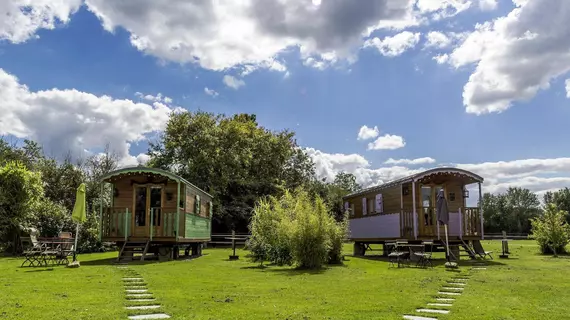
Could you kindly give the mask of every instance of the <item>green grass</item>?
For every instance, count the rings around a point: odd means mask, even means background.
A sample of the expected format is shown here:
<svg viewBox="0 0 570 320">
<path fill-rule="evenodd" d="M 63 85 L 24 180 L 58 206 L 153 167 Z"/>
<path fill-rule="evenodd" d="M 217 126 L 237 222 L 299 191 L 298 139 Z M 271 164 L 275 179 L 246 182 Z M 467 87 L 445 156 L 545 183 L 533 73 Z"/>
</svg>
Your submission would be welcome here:
<svg viewBox="0 0 570 320">
<path fill-rule="evenodd" d="M 318 271 L 300 271 L 284 267 L 259 268 L 245 259 L 246 252 L 238 251 L 240 261 L 228 261 L 229 249 L 207 249 L 204 256 L 195 259 L 164 262 L 130 263 L 129 271 L 143 276 L 151 292 L 162 306 L 160 311 L 168 313 L 175 319 L 398 319 L 431 302 L 440 287 L 456 273 L 445 270 L 442 260 L 432 269 L 404 268 L 389 268 L 388 262 L 371 257 L 363 258 L 348 257 L 344 266 L 337 266 Z M 49 272 L 44 268 L 19 268 L 22 259 L 0 258 L 0 319 L 125 319 L 130 312 L 124 310 L 125 302 L 121 277 L 128 273 L 111 266 L 111 260 L 117 253 L 80 255 L 81 266 L 78 270 L 54 266 Z M 484 271 L 473 272 L 463 295 L 457 298 L 449 315 L 439 315 L 439 319 L 564 319 L 570 295 L 570 259 L 563 257 L 556 259 L 538 255 L 535 243 L 531 241 L 514 241 L 510 243 L 512 254 L 510 259 L 498 259 L 499 241 L 484 241 L 484 248 L 495 251 L 495 260 Z M 458 272 L 467 273 L 469 263 L 463 263 Z"/>
<path fill-rule="evenodd" d="M 19 268 L 24 258 L 0 258 L 0 319 L 113 319 L 126 318 L 127 314 L 123 307 L 124 299 L 121 284 L 121 272 L 107 265 L 98 265 L 99 260 L 117 255 L 113 253 L 80 255 L 81 267 L 76 269 L 67 268 L 62 266 L 55 266 L 51 268 L 37 267 L 29 267 Z"/>
</svg>

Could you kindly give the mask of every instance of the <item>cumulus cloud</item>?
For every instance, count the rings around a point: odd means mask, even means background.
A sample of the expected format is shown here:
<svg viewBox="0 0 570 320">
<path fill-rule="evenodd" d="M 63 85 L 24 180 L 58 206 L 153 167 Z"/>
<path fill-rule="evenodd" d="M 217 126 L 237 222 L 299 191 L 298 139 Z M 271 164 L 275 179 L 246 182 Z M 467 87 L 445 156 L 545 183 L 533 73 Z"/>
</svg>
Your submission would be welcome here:
<svg viewBox="0 0 570 320">
<path fill-rule="evenodd" d="M 402 54 L 408 50 L 415 47 L 420 40 L 420 33 L 414 33 L 407 31 L 402 32 L 395 35 L 387 37 L 382 40 L 376 37 L 368 40 L 367 39 L 363 46 L 365 48 L 372 47 L 376 48 L 381 54 L 385 56 L 392 57 L 398 56 Z"/>
<path fill-rule="evenodd" d="M 160 102 L 168 104 L 172 103 L 172 99 L 170 97 L 164 96 L 160 93 L 159 93 L 155 96 L 154 96 L 150 94 L 146 94 L 146 95 L 140 92 L 135 92 L 135 97 L 136 95 L 139 99 L 144 100 L 155 102 Z"/>
<path fill-rule="evenodd" d="M 370 128 L 365 125 L 363 125 L 360 129 L 358 133 L 357 140 L 366 140 L 370 139 L 375 138 L 379 135 L 379 130 L 377 126 L 375 126 L 372 128 Z"/>
<path fill-rule="evenodd" d="M 437 21 L 442 19 L 451 17 L 456 15 L 470 8 L 472 3 L 471 0 L 418 0 L 416 5 L 420 13 L 425 14 L 429 14 L 432 19 Z"/>
<path fill-rule="evenodd" d="M 565 82 L 566 97 L 569 98 L 570 98 L 570 79 L 566 79 Z"/>
<path fill-rule="evenodd" d="M 496 0 L 479 0 L 478 5 L 479 3 L 479 8 L 483 11 L 491 11 L 496 9 L 498 5 L 498 1 Z"/>
<path fill-rule="evenodd" d="M 369 27 L 376 26 L 383 22 L 385 26 L 390 26 L 392 21 L 397 21 L 410 16 L 415 0 L 374 0 L 356 3 L 348 0 L 324 1 L 316 6 L 311 1 L 299 0 L 286 1 L 274 0 L 262 0 L 240 1 L 229 0 L 213 1 L 192 1 L 182 0 L 166 1 L 146 0 L 140 1 L 86 0 L 86 5 L 101 21 L 106 30 L 112 32 L 118 27 L 122 27 L 130 33 L 130 43 L 139 50 L 169 61 L 197 63 L 205 68 L 219 71 L 242 64 L 250 64 L 257 67 L 266 61 L 273 59 L 287 47 L 302 46 L 312 53 L 317 54 L 334 51 L 339 55 L 350 54 L 351 50 L 359 46 L 365 33 Z"/>
<path fill-rule="evenodd" d="M 207 86 L 206 88 L 205 86 L 204 91 L 206 94 L 215 98 L 216 97 L 220 94 L 213 89 L 209 89 Z"/>
<path fill-rule="evenodd" d="M 145 140 L 147 134 L 163 130 L 171 112 L 181 110 L 169 106 L 162 102 L 155 101 L 151 104 L 134 102 L 130 100 L 114 99 L 108 96 L 98 96 L 73 89 L 62 90 L 58 89 L 31 91 L 14 76 L 0 68 L 0 115 L 0 135 L 9 134 L 21 138 L 30 138 L 40 143 L 48 154 L 63 156 L 69 152 L 73 155 L 79 157 L 83 156 L 85 151 L 96 150 L 109 143 L 110 149 L 118 153 L 123 164 L 135 164 L 145 159 L 144 155 L 133 156 L 129 154 L 130 143 Z"/>
<path fill-rule="evenodd" d="M 14 43 L 22 43 L 36 36 L 36 32 L 40 29 L 54 29 L 58 24 L 65 24 L 69 22 L 70 16 L 76 12 L 82 4 L 82 0 L 60 0 L 56 1 L 48 0 L 36 0 L 32 1 L 26 0 L 5 0 L 0 2 L 0 40 L 7 40 Z"/>
<path fill-rule="evenodd" d="M 240 87 L 245 85 L 245 83 L 243 80 L 239 79 L 238 79 L 230 75 L 225 75 L 223 78 L 223 83 L 227 86 L 235 90 L 239 89 Z"/>
<path fill-rule="evenodd" d="M 385 134 L 385 135 L 378 137 L 375 141 L 368 144 L 368 150 L 392 150 L 401 148 L 405 146 L 405 141 L 402 137 L 397 135 Z"/>
<path fill-rule="evenodd" d="M 505 16 L 492 21 L 477 25 L 474 31 L 450 55 L 448 62 L 457 68 L 476 63 L 476 69 L 471 75 L 463 90 L 463 103 L 468 113 L 481 114 L 506 111 L 515 101 L 525 101 L 532 98 L 540 91 L 550 87 L 550 81 L 570 72 L 570 31 L 565 26 L 570 17 L 570 1 L 562 0 L 535 0 L 531 1 L 514 1 L 516 7 Z"/>
<path fill-rule="evenodd" d="M 465 33 L 449 32 L 444 33 L 439 31 L 430 31 L 426 36 L 426 40 L 424 46 L 427 48 L 431 48 L 442 49 L 450 47 L 457 44 L 457 42 L 462 40 L 469 34 Z"/>
<path fill-rule="evenodd" d="M 404 165 L 430 164 L 436 162 L 436 160 L 430 157 L 421 157 L 423 158 L 407 159 L 396 159 L 390 158 L 384 162 L 385 164 Z"/>
</svg>

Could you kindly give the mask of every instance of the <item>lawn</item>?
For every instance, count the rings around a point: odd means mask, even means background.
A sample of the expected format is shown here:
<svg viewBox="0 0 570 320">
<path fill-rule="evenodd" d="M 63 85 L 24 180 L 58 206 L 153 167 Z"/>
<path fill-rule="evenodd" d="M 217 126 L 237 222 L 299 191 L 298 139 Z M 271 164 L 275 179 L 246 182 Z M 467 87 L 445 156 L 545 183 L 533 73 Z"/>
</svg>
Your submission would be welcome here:
<svg viewBox="0 0 570 320">
<path fill-rule="evenodd" d="M 363 258 L 347 257 L 345 265 L 314 272 L 298 271 L 283 267 L 260 268 L 244 259 L 245 252 L 239 251 L 241 261 L 228 261 L 229 249 L 207 249 L 204 256 L 195 259 L 164 262 L 131 263 L 128 270 L 141 275 L 148 284 L 148 289 L 162 306 L 160 311 L 168 313 L 175 319 L 398 319 L 431 302 L 440 287 L 456 273 L 445 270 L 442 264 L 438 264 L 432 269 L 404 268 L 390 268 L 388 262 L 371 257 Z M 47 268 L 19 268 L 22 259 L 0 258 L 0 319 L 125 319 L 128 313 L 124 310 L 125 302 L 121 278 L 126 272 L 111 265 L 110 257 L 117 257 L 115 253 L 80 255 L 81 269 L 70 269 L 62 267 Z M 570 275 L 570 259 L 564 257 L 555 259 L 538 255 L 535 243 L 531 241 L 515 241 L 511 243 L 512 258 L 505 260 L 496 258 L 485 270 L 475 272 L 467 284 L 464 294 L 455 301 L 449 315 L 440 315 L 439 319 L 567 319 L 565 309 L 570 297 L 570 286 L 566 280 Z M 484 241 L 485 248 L 498 252 L 500 242 L 496 241 Z M 460 272 L 467 273 L 468 266 L 460 267 Z"/>
</svg>

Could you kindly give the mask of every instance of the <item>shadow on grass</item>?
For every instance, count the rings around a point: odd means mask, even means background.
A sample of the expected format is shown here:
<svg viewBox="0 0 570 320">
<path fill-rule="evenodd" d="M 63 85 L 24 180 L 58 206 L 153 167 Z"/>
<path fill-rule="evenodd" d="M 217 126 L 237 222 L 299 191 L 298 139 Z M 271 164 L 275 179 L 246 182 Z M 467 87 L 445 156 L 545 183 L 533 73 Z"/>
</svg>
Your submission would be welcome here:
<svg viewBox="0 0 570 320">
<path fill-rule="evenodd" d="M 25 272 L 39 272 L 54 271 L 54 268 L 50 268 L 46 269 L 37 269 L 29 270 L 25 270 Z M 22 268 L 26 268 L 28 267 L 24 267 Z M 30 267 L 33 268 L 35 267 Z"/>
<path fill-rule="evenodd" d="M 91 266 L 114 265 L 126 264 L 131 265 L 141 265 L 161 263 L 171 262 L 178 261 L 186 261 L 193 260 L 198 258 L 209 255 L 207 253 L 200 256 L 179 256 L 179 258 L 174 260 L 163 260 L 161 261 L 157 259 L 144 260 L 144 261 L 137 260 L 133 260 L 123 261 L 117 262 L 117 257 L 107 258 L 94 260 L 90 260 L 82 261 L 79 258 L 81 266 Z"/>
<path fill-rule="evenodd" d="M 460 260 L 458 264 L 459 268 L 464 267 L 470 267 L 477 263 L 484 263 L 488 266 L 505 265 L 504 263 L 493 260 L 488 260 L 478 259 L 476 260 Z M 380 255 L 367 255 L 363 256 L 349 256 L 356 259 L 360 259 L 376 261 L 390 264 L 390 258 Z M 434 267 L 440 266 L 444 266 L 447 261 L 446 259 L 432 259 L 430 264 Z M 416 261 L 412 261 L 410 262 L 405 262 L 406 266 L 412 267 L 416 267 Z M 425 268 L 417 267 L 421 269 L 426 269 Z M 449 268 L 446 270 L 454 270 Z M 514 258 L 508 258 L 511 259 L 516 259 Z"/>
</svg>

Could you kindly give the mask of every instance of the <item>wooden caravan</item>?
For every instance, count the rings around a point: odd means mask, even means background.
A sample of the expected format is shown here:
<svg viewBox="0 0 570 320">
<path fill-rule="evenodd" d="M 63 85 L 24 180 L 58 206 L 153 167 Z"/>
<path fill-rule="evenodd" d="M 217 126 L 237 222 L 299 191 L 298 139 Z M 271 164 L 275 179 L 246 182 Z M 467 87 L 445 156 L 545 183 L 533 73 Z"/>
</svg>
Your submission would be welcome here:
<svg viewBox="0 0 570 320">
<path fill-rule="evenodd" d="M 433 240 L 440 243 L 445 240 L 444 226 L 437 222 L 436 199 L 439 190 L 443 189 L 448 203 L 449 217 L 448 229 L 449 241 L 466 245 L 466 241 L 484 239 L 484 233 L 481 207 L 467 207 L 466 198 L 470 196 L 467 187 L 474 184 L 478 185 L 479 201 L 481 197 L 481 185 L 483 178 L 471 172 L 456 168 L 435 168 L 347 195 L 343 198 L 345 206 L 349 211 L 349 221 L 350 239 L 358 245 L 363 248 L 370 243 L 383 243 L 388 240 L 405 239 L 411 242 L 420 242 L 424 240 Z"/>
<path fill-rule="evenodd" d="M 192 249 L 192 254 L 197 255 L 201 254 L 201 244 L 210 241 L 211 231 L 211 221 L 213 213 L 212 196 L 186 180 L 170 172 L 156 168 L 140 167 L 131 167 L 114 171 L 101 178 L 101 191 L 103 192 L 105 184 L 112 184 L 112 201 L 110 207 L 100 207 L 100 237 L 101 241 L 116 242 L 121 249 L 119 258 L 132 258 L 139 254 L 142 260 L 151 256 L 177 258 L 180 247 L 185 247 L 187 256 Z"/>
</svg>

